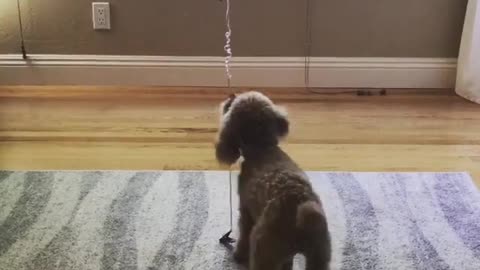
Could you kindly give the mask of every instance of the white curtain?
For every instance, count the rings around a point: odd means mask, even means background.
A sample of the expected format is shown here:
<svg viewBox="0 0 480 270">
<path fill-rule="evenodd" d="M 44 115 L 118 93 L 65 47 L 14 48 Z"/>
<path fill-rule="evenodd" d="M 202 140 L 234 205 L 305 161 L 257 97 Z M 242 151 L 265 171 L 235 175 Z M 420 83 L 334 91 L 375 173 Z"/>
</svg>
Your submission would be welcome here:
<svg viewBox="0 0 480 270">
<path fill-rule="evenodd" d="M 469 0 L 467 10 L 461 43 L 458 61 L 456 88 L 457 94 L 467 99 L 480 104 L 480 6 L 477 0 Z"/>
</svg>

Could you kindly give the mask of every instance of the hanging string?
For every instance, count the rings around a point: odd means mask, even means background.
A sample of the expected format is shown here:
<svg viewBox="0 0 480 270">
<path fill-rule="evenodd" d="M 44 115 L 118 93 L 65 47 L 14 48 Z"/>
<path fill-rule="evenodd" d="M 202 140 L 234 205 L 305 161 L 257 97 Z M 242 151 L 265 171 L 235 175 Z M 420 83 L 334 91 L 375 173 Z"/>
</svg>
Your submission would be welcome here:
<svg viewBox="0 0 480 270">
<path fill-rule="evenodd" d="M 225 69 L 227 81 L 227 86 L 231 92 L 231 81 L 232 75 L 230 69 L 230 63 L 233 55 L 231 45 L 231 38 L 232 32 L 230 22 L 230 0 L 226 0 L 226 10 L 225 17 L 226 25 L 225 42 L 224 50 L 226 54 L 225 59 Z M 233 229 L 233 213 L 232 178 L 232 170 L 230 167 L 229 172 L 229 193 L 230 215 L 230 231 L 234 230 Z"/>
<path fill-rule="evenodd" d="M 232 171 L 230 168 L 229 173 L 229 192 L 230 210 L 230 230 L 233 230 L 233 206 L 232 189 Z"/>
<path fill-rule="evenodd" d="M 225 42 L 224 50 L 225 52 L 225 61 L 224 59 L 225 67 L 225 73 L 227 81 L 227 85 L 232 95 L 233 93 L 231 86 L 231 80 L 232 76 L 230 68 L 230 63 L 232 59 L 231 37 L 232 33 L 230 22 L 230 0 L 226 0 L 226 4 L 225 21 L 226 25 Z M 233 230 L 233 197 L 232 192 L 233 194 L 232 185 L 232 169 L 230 166 L 229 171 L 229 195 L 230 217 L 230 230 L 219 239 L 220 243 L 224 244 L 226 246 L 231 248 L 230 244 L 234 242 L 235 240 L 229 236 Z"/>
<path fill-rule="evenodd" d="M 227 30 L 225 34 L 225 42 L 224 50 L 226 54 L 225 59 L 225 69 L 227 81 L 227 85 L 229 89 L 231 86 L 231 79 L 232 77 L 230 69 L 230 63 L 233 55 L 232 53 L 231 42 L 231 38 L 232 32 L 230 22 L 230 0 L 226 0 L 226 11 L 225 15 L 226 27 Z"/>
<path fill-rule="evenodd" d="M 27 59 L 27 55 L 24 43 L 23 26 L 21 12 L 20 4 L 20 0 L 17 0 L 17 11 L 18 17 L 19 29 L 21 41 L 21 47 L 22 57 L 23 59 Z"/>
</svg>

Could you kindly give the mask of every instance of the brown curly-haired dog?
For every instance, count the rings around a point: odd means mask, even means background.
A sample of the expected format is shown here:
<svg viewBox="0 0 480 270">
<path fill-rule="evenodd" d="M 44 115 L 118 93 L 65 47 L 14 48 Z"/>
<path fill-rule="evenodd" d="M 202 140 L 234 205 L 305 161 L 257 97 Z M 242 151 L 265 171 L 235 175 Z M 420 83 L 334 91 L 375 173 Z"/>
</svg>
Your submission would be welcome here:
<svg viewBox="0 0 480 270">
<path fill-rule="evenodd" d="M 287 135 L 289 126 L 285 111 L 276 105 L 263 94 L 256 92 L 247 92 L 237 96 L 233 95 L 219 106 L 221 110 L 219 135 L 216 145 L 216 156 L 221 163 L 232 164 L 241 156 L 244 160 L 241 165 L 238 187 L 240 202 L 240 237 L 233 257 L 240 263 L 248 263 L 250 270 L 291 270 L 294 255 L 301 252 L 306 258 L 306 270 L 328 270 L 331 256 L 331 245 L 326 218 L 320 200 L 313 190 L 306 175 L 278 145 L 279 139 Z"/>
</svg>

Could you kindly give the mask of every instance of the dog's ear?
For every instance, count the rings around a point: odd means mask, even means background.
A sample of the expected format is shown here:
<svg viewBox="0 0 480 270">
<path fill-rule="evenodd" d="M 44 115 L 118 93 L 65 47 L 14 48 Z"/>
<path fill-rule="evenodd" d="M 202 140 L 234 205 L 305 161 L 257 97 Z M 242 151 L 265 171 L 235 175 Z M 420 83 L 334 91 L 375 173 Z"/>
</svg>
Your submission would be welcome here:
<svg viewBox="0 0 480 270">
<path fill-rule="evenodd" d="M 235 94 L 230 94 L 228 98 L 226 100 L 221 103 L 220 108 L 220 115 L 226 114 L 232 105 L 234 100 L 235 100 L 236 96 Z"/>
<path fill-rule="evenodd" d="M 278 116 L 276 121 L 277 131 L 277 136 L 280 138 L 284 137 L 288 134 L 289 130 L 289 122 L 286 116 L 282 115 L 280 116 Z"/>
<path fill-rule="evenodd" d="M 276 106 L 276 121 L 277 137 L 280 138 L 287 136 L 289 132 L 289 125 L 287 109 L 285 107 L 281 106 Z"/>
<path fill-rule="evenodd" d="M 215 148 L 216 148 L 216 157 L 219 162 L 230 165 L 234 163 L 239 159 L 241 154 L 240 151 L 238 136 L 233 129 L 232 125 L 227 122 L 220 132 Z"/>
</svg>

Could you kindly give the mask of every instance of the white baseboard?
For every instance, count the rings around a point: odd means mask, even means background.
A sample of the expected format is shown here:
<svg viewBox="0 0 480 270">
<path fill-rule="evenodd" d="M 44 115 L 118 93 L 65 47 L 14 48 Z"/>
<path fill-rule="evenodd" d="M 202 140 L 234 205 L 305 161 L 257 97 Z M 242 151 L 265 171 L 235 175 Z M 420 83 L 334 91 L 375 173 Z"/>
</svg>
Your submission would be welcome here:
<svg viewBox="0 0 480 270">
<path fill-rule="evenodd" d="M 51 55 L 37 54 L 30 55 L 28 60 L 23 60 L 20 55 L 0 55 L 0 85 L 149 85 L 172 86 L 226 86 L 223 57 L 140 56 L 94 55 Z M 453 88 L 455 83 L 456 59 L 450 58 L 355 58 L 311 57 L 310 62 L 310 74 L 309 79 L 311 87 L 374 88 Z M 232 62 L 232 86 L 243 87 L 305 87 L 305 61 L 303 57 L 235 57 Z"/>
</svg>

